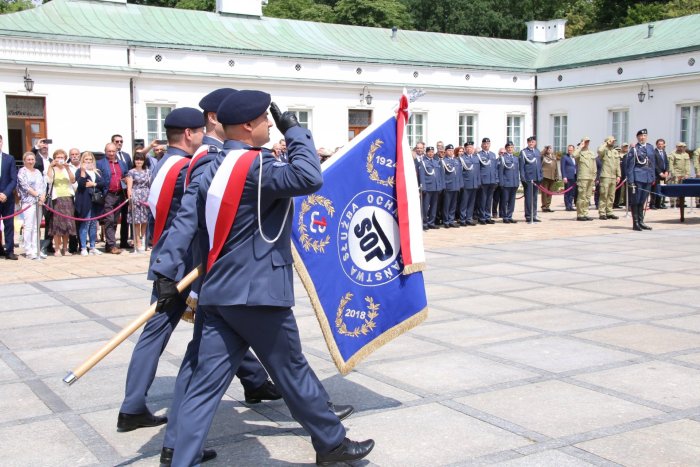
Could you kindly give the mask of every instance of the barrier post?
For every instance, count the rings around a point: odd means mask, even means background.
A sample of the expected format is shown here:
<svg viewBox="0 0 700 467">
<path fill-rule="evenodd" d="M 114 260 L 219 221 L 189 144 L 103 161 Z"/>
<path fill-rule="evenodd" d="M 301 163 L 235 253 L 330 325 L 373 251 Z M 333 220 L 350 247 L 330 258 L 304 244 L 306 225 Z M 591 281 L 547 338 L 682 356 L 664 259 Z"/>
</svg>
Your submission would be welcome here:
<svg viewBox="0 0 700 467">
<path fill-rule="evenodd" d="M 626 204 L 625 208 L 626 210 L 625 214 L 625 218 L 628 218 L 629 216 L 629 193 L 627 189 L 627 183 L 625 180 L 624 184 L 625 194 L 625 200 Z"/>
<path fill-rule="evenodd" d="M 37 195 L 36 204 L 36 233 L 37 237 L 36 248 L 37 248 L 36 255 L 37 260 L 42 260 L 41 255 L 41 227 L 42 207 L 38 200 L 40 199 Z"/>
<path fill-rule="evenodd" d="M 534 190 L 534 180 L 531 180 L 530 184 L 531 206 L 531 214 L 529 224 L 534 224 L 535 215 L 535 211 Z"/>
<path fill-rule="evenodd" d="M 132 230 L 132 239 L 133 243 L 134 253 L 138 253 L 137 244 L 137 238 L 136 240 L 137 234 L 135 220 L 135 212 L 134 208 L 133 191 L 132 193 L 132 197 L 129 198 L 129 206 L 131 214 L 132 220 L 131 224 Z"/>
</svg>

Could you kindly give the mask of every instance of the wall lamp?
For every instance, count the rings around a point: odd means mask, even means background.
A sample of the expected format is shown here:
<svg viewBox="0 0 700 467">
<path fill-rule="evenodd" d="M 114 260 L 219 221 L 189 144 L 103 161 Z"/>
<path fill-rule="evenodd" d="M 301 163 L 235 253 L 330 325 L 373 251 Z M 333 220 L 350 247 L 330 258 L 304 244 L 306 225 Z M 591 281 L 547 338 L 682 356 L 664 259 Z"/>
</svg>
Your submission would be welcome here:
<svg viewBox="0 0 700 467">
<path fill-rule="evenodd" d="M 31 78 L 27 68 L 25 68 L 24 82 L 24 86 L 27 92 L 30 93 L 33 91 L 34 84 L 34 80 L 32 79 Z"/>
<path fill-rule="evenodd" d="M 643 103 L 648 93 L 649 100 L 653 98 L 653 94 L 652 94 L 654 90 L 650 88 L 648 82 L 645 82 L 642 86 L 640 91 L 637 95 L 640 103 Z M 644 89 L 646 85 L 647 93 L 644 92 Z"/>
<path fill-rule="evenodd" d="M 360 94 L 360 103 L 362 104 L 366 103 L 367 105 L 371 105 L 373 98 L 368 87 L 369 86 L 364 86 Z"/>
</svg>

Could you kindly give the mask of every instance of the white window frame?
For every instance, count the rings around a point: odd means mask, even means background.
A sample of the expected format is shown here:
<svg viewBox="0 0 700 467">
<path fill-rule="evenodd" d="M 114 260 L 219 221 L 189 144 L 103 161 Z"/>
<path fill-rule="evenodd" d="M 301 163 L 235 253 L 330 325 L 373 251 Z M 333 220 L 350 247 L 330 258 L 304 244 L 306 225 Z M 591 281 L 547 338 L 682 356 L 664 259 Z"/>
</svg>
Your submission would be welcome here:
<svg viewBox="0 0 700 467">
<path fill-rule="evenodd" d="M 523 146 L 522 142 L 523 138 L 524 123 L 525 115 L 518 113 L 510 113 L 506 115 L 506 141 L 513 141 L 515 151 L 518 152 Z M 516 138 L 515 133 L 515 128 L 519 129 L 519 134 Z M 514 124 L 516 119 L 518 119 L 518 126 L 516 127 Z"/>
<path fill-rule="evenodd" d="M 568 114 L 557 114 L 552 116 L 552 125 L 553 145 L 553 149 L 555 153 L 565 154 L 567 152 L 568 132 Z"/>
<path fill-rule="evenodd" d="M 471 141 L 475 142 L 478 129 L 478 114 L 473 112 L 460 112 L 458 118 L 459 140 L 459 145 L 463 146 L 467 141 Z M 470 118 L 472 122 L 468 122 Z"/>
<path fill-rule="evenodd" d="M 426 130 L 427 126 L 427 112 L 412 112 L 407 123 L 407 134 L 409 145 L 412 149 L 418 142 L 425 142 L 427 138 Z M 416 120 L 420 120 L 420 123 L 417 123 Z"/>
<path fill-rule="evenodd" d="M 629 142 L 629 109 L 627 108 L 609 109 L 610 130 L 610 134 L 621 144 Z"/>
<path fill-rule="evenodd" d="M 166 139 L 166 133 L 163 125 L 166 116 L 176 108 L 175 104 L 169 103 L 146 103 L 146 126 L 147 142 L 153 141 L 155 139 L 159 139 L 163 140 Z M 149 108 L 156 108 L 156 116 L 155 120 L 149 117 Z M 151 131 L 150 124 L 153 120 L 156 122 L 157 129 L 155 131 Z M 162 109 L 169 108 L 169 112 L 163 115 Z"/>
<path fill-rule="evenodd" d="M 308 108 L 304 108 L 298 107 L 300 108 L 290 108 L 289 110 L 294 113 L 297 118 L 299 122 L 300 126 L 311 131 L 313 130 L 312 125 L 313 120 L 313 116 L 312 109 Z M 302 113 L 306 113 L 305 119 Z"/>
<path fill-rule="evenodd" d="M 679 140 L 687 144 L 688 149 L 694 150 L 700 147 L 700 102 L 693 102 L 679 105 Z M 684 110 L 687 110 L 687 116 L 684 117 Z M 683 122 L 687 120 L 687 124 Z"/>
</svg>

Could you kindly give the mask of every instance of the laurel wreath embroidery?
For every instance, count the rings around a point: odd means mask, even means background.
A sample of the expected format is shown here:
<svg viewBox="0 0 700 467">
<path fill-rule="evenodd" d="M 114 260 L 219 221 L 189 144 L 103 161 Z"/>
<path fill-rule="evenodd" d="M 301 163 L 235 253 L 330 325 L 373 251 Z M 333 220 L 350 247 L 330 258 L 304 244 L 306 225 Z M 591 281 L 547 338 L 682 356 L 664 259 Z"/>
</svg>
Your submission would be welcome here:
<svg viewBox="0 0 700 467">
<path fill-rule="evenodd" d="M 377 171 L 374 166 L 373 162 L 376 151 L 382 146 L 383 142 L 379 138 L 370 146 L 370 150 L 367 157 L 366 169 L 370 179 L 371 180 L 383 186 L 393 187 L 395 183 L 395 176 L 390 176 L 385 180 L 381 179 Z"/>
<path fill-rule="evenodd" d="M 302 203 L 298 220 L 298 228 L 300 235 L 299 239 L 302 246 L 307 252 L 313 249 L 316 253 L 320 252 L 325 253 L 325 248 L 330 242 L 330 234 L 320 240 L 311 238 L 307 232 L 307 227 L 304 221 L 304 215 L 309 212 L 312 206 L 319 205 L 323 206 L 331 217 L 333 216 L 335 210 L 330 200 L 320 195 L 312 194 L 307 197 Z"/>
<path fill-rule="evenodd" d="M 343 320 L 343 312 L 346 305 L 352 300 L 353 295 L 350 291 L 341 298 L 337 311 L 335 322 L 336 329 L 339 334 L 350 337 L 358 337 L 361 335 L 366 335 L 375 329 L 376 325 L 375 319 L 379 316 L 378 310 L 379 312 L 380 304 L 375 303 L 373 298 L 369 296 L 364 297 L 367 304 L 367 317 L 361 326 L 356 327 L 351 331 L 348 330 L 346 324 Z"/>
</svg>

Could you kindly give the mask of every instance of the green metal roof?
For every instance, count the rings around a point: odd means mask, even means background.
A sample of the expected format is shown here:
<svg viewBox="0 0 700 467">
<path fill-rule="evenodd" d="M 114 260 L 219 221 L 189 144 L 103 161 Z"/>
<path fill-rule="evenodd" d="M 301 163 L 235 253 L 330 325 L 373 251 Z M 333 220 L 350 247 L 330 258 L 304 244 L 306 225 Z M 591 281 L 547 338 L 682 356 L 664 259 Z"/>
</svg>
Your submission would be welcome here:
<svg viewBox="0 0 700 467">
<path fill-rule="evenodd" d="M 102 42 L 162 48 L 173 48 L 362 62 L 430 66 L 526 71 L 530 72 L 645 56 L 669 54 L 688 49 L 700 49 L 700 14 L 657 22 L 652 39 L 646 39 L 646 25 L 637 26 L 572 38 L 546 45 L 523 41 L 401 30 L 396 39 L 391 40 L 391 31 L 384 29 L 320 23 L 273 18 L 248 18 L 222 15 L 208 12 L 83 0 L 54 0 L 37 8 L 0 16 L 0 35 L 40 38 L 76 42 Z"/>
</svg>

